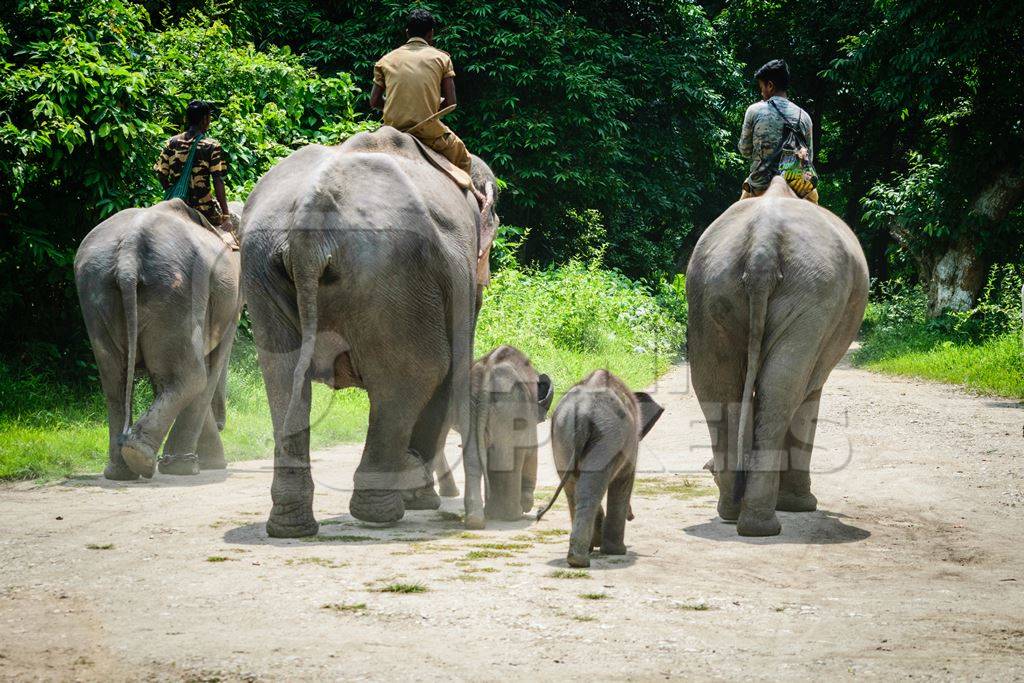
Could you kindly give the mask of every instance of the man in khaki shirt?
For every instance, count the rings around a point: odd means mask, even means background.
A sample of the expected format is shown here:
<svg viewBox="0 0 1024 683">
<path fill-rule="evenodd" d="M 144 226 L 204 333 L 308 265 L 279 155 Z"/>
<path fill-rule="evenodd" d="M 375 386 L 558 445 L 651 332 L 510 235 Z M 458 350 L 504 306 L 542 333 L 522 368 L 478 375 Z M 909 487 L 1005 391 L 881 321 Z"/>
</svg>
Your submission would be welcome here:
<svg viewBox="0 0 1024 683">
<path fill-rule="evenodd" d="M 404 45 L 381 58 L 374 66 L 374 83 L 370 99 L 371 108 L 383 109 L 383 123 L 402 131 L 408 131 L 432 149 L 440 153 L 465 172 L 470 173 L 471 161 L 466 145 L 438 118 L 418 126 L 440 110 L 442 92 L 446 107 L 456 104 L 453 63 L 448 54 L 432 47 L 435 23 L 431 13 L 417 8 L 409 14 L 406 32 L 409 39 Z"/>
</svg>

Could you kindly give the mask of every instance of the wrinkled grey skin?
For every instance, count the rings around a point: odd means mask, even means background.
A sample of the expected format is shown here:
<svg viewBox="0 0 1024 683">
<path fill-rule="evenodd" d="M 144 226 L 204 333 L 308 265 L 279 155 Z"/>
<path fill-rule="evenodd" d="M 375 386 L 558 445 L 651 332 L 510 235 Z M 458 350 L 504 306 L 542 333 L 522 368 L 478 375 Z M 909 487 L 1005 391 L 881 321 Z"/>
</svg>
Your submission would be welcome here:
<svg viewBox="0 0 1024 683">
<path fill-rule="evenodd" d="M 630 504 L 640 439 L 655 425 L 663 410 L 647 393 L 631 392 L 621 380 L 606 370 L 599 370 L 592 373 L 565 394 L 553 413 L 551 438 L 555 465 L 564 482 L 572 523 L 567 561 L 571 567 L 589 567 L 591 549 L 599 545 L 603 554 L 625 555 L 624 532 L 627 519 L 632 519 Z M 601 505 L 607 493 L 607 512 Z"/>
<path fill-rule="evenodd" d="M 720 491 L 718 510 L 721 519 L 736 522 L 739 535 L 762 536 L 779 534 L 781 527 L 775 511 L 815 511 L 818 502 L 811 492 L 809 469 L 822 386 L 853 340 L 863 317 L 868 293 L 868 272 L 864 254 L 853 232 L 833 213 L 796 197 L 779 176 L 762 197 L 737 201 L 703 233 L 695 248 L 686 273 L 689 305 L 688 352 L 694 389 L 708 423 L 714 455 L 711 467 Z"/>
<path fill-rule="evenodd" d="M 466 528 L 484 529 L 485 518 L 512 521 L 518 520 L 532 509 L 537 475 L 537 425 L 545 420 L 553 395 L 553 387 L 549 377 L 538 373 L 524 354 L 514 347 L 503 344 L 475 362 L 471 377 L 471 407 L 470 436 L 466 439 L 465 460 L 474 462 L 475 479 L 466 481 Z M 481 507 L 480 473 L 484 475 L 486 494 Z"/>
<path fill-rule="evenodd" d="M 159 466 L 167 474 L 197 474 L 199 469 L 226 468 L 219 432 L 225 424 L 224 388 L 228 361 L 241 309 L 239 254 L 226 247 L 221 240 L 201 224 L 200 216 L 177 198 L 151 207 L 123 210 L 101 223 L 86 236 L 77 251 L 74 268 L 81 308 L 95 357 L 107 406 L 109 427 L 109 460 L 103 474 L 109 479 L 128 480 L 154 475 L 156 454 L 167 435 L 164 456 L 198 455 L 198 464 L 192 459 Z M 154 389 L 155 401 L 123 435 L 121 431 L 131 424 L 131 389 L 136 372 L 147 374 Z M 240 214 L 242 205 L 234 203 L 231 213 Z"/>
<path fill-rule="evenodd" d="M 316 533 L 318 525 L 312 513 L 313 485 L 309 463 L 310 396 L 312 380 L 337 388 L 356 386 L 367 390 L 370 402 L 369 426 L 361 462 L 356 470 L 349 512 L 358 520 L 394 523 L 409 509 L 436 509 L 440 504 L 430 471 L 453 420 L 468 422 L 469 379 L 477 299 L 476 268 L 479 210 L 474 196 L 459 189 L 422 158 L 410 138 L 386 127 L 373 134 L 360 133 L 337 147 L 305 146 L 278 164 L 259 181 L 244 206 L 242 247 L 243 283 L 271 411 L 275 436 L 275 469 L 267 534 L 277 537 L 298 537 Z M 480 189 L 495 181 L 487 166 L 474 157 L 474 177 Z"/>
</svg>

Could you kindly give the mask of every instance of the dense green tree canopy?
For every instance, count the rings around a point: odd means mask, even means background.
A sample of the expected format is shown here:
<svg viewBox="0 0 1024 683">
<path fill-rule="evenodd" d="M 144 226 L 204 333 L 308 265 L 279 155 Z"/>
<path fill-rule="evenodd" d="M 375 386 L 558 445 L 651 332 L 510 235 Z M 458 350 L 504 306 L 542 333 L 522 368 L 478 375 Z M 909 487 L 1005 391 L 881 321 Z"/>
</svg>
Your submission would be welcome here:
<svg viewBox="0 0 1024 683">
<path fill-rule="evenodd" d="M 742 111 L 755 97 L 752 72 L 769 58 L 785 57 L 793 69 L 792 97 L 814 117 L 823 204 L 843 216 L 862 238 L 875 276 L 899 273 L 934 281 L 952 253 L 963 271 L 983 273 L 989 262 L 1021 260 L 1024 120 L 1021 83 L 1024 5 L 1014 0 L 935 2 L 931 0 L 807 0 L 797 5 L 781 0 L 458 0 L 444 2 L 415 2 L 434 11 L 441 23 L 436 42 L 455 59 L 460 107 L 447 121 L 507 184 L 501 208 L 504 223 L 530 229 L 519 258 L 544 264 L 601 250 L 606 265 L 654 282 L 678 266 L 700 231 L 736 197 L 745 167 L 734 149 Z M 160 194 L 150 168 L 164 138 L 178 130 L 184 104 L 195 97 L 216 100 L 221 108 L 213 130 L 230 158 L 229 193 L 239 199 L 274 162 L 308 141 L 337 142 L 356 130 L 377 125 L 367 101 L 373 61 L 402 42 L 406 1 L 362 3 L 351 0 L 18 0 L 0 18 L 0 279 L 0 315 L 21 322 L 16 334 L 2 335 L 0 352 L 84 356 L 84 343 L 69 271 L 75 248 L 88 229 L 118 209 L 153 202 Z"/>
</svg>

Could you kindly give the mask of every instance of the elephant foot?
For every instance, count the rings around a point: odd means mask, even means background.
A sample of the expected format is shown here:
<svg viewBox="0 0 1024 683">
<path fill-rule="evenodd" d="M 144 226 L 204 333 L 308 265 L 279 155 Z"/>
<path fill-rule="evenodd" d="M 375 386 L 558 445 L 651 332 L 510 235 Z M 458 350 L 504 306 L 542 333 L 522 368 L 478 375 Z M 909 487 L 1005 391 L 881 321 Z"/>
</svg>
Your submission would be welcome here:
<svg viewBox="0 0 1024 683">
<path fill-rule="evenodd" d="M 486 526 L 486 520 L 485 515 L 481 512 L 467 512 L 464 521 L 464 525 L 467 530 L 483 530 Z"/>
<path fill-rule="evenodd" d="M 405 509 L 402 494 L 396 490 L 378 489 L 356 489 L 352 495 L 349 506 L 350 512 L 355 518 L 365 522 L 386 523 L 398 522 L 404 515 Z"/>
<path fill-rule="evenodd" d="M 405 510 L 436 510 L 440 508 L 441 504 L 440 496 L 434 491 L 433 486 L 425 486 L 416 489 L 406 490 L 401 492 L 401 496 Z"/>
<path fill-rule="evenodd" d="M 740 515 L 737 524 L 737 531 L 740 536 L 756 537 L 771 536 L 778 535 L 781 531 L 781 525 L 777 516 L 773 510 L 766 515 L 762 514 L 756 514 L 745 509 Z"/>
<path fill-rule="evenodd" d="M 627 551 L 627 547 L 624 543 L 604 541 L 601 546 L 601 553 L 607 555 L 625 555 Z"/>
<path fill-rule="evenodd" d="M 197 454 L 172 454 L 161 457 L 158 462 L 158 469 L 161 474 L 187 476 L 198 475 L 200 470 L 199 460 Z"/>
<path fill-rule="evenodd" d="M 134 481 L 138 479 L 139 475 L 133 471 L 122 461 L 118 462 L 110 461 L 106 466 L 103 474 L 106 479 L 116 481 Z"/>
<path fill-rule="evenodd" d="M 199 456 L 199 466 L 200 470 L 221 470 L 227 468 L 227 462 L 223 455 L 222 454 L 214 456 Z"/>
<path fill-rule="evenodd" d="M 448 476 L 442 477 L 438 480 L 439 490 L 440 497 L 451 498 L 457 497 L 460 495 L 460 491 L 453 478 L 454 477 Z"/>
<path fill-rule="evenodd" d="M 534 496 L 533 492 L 528 494 L 524 493 L 521 498 L 520 505 L 523 513 L 527 514 L 533 509 L 534 503 Z"/>
<path fill-rule="evenodd" d="M 577 568 L 587 568 L 591 566 L 589 554 L 577 554 L 569 553 L 567 556 L 567 562 L 570 567 Z"/>
<path fill-rule="evenodd" d="M 523 514 L 521 507 L 521 500 L 515 499 L 510 506 L 507 500 L 498 501 L 494 500 L 486 500 L 484 506 L 484 514 L 487 519 L 505 521 L 517 521 L 521 519 Z"/>
<path fill-rule="evenodd" d="M 156 469 L 157 460 L 155 450 L 139 440 L 127 435 L 122 435 L 120 446 L 121 457 L 131 471 L 147 479 L 152 477 Z"/>
<path fill-rule="evenodd" d="M 276 512 L 276 505 L 272 509 L 266 525 L 267 535 L 274 538 L 296 538 L 314 536 L 318 533 L 319 525 L 313 515 L 311 510 L 290 513 Z"/>
<path fill-rule="evenodd" d="M 817 508 L 817 499 L 812 493 L 795 493 L 780 490 L 775 508 L 777 511 L 796 512 L 814 512 Z"/>
<path fill-rule="evenodd" d="M 731 493 L 727 498 L 724 494 L 720 496 L 717 508 L 717 513 L 722 520 L 727 523 L 735 523 L 740 516 L 740 505 L 731 503 Z"/>
</svg>

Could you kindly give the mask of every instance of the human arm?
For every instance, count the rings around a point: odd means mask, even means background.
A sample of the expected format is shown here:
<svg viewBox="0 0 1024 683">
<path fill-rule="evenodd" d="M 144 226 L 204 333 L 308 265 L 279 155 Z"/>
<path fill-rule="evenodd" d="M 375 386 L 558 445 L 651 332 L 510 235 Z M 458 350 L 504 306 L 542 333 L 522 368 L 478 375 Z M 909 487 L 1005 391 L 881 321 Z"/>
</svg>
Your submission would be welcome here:
<svg viewBox="0 0 1024 683">
<path fill-rule="evenodd" d="M 222 224 L 226 222 L 230 221 L 230 212 L 227 201 L 224 181 L 222 175 L 218 174 L 212 177 L 214 189 L 216 199 L 221 210 L 222 218 Z"/>
<path fill-rule="evenodd" d="M 372 109 L 382 110 L 384 106 L 384 87 L 374 82 L 370 96 L 370 105 Z"/>
<path fill-rule="evenodd" d="M 744 158 L 751 158 L 753 151 L 753 134 L 755 105 L 753 105 L 746 110 L 739 140 L 738 147 L 741 154 Z"/>
<path fill-rule="evenodd" d="M 384 106 L 384 96 L 386 88 L 383 59 L 374 65 L 373 76 L 373 85 L 370 96 L 370 105 L 372 109 L 383 110 Z"/>
<path fill-rule="evenodd" d="M 457 104 L 455 84 L 454 81 L 454 77 L 444 77 L 441 82 L 441 89 L 445 107 L 451 106 Z"/>
</svg>

